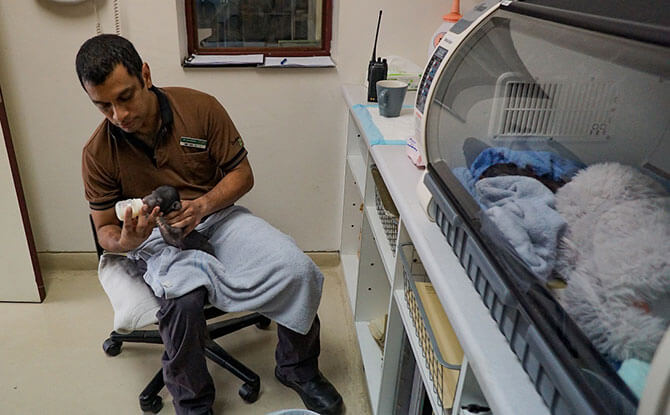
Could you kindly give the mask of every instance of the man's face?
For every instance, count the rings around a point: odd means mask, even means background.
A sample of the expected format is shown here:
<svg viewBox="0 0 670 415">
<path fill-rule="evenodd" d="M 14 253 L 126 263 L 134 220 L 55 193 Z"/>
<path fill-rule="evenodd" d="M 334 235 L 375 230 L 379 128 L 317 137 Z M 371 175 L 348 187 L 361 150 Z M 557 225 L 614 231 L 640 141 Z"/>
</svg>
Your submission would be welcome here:
<svg viewBox="0 0 670 415">
<path fill-rule="evenodd" d="M 128 133 L 134 133 L 147 125 L 151 104 L 151 92 L 147 89 L 151 87 L 151 80 L 148 66 L 145 64 L 142 69 L 142 76 L 144 80 L 144 86 L 142 86 L 138 78 L 130 75 L 124 65 L 118 64 L 101 85 L 94 85 L 88 82 L 84 83 L 85 89 L 92 101 L 110 122 Z"/>
</svg>

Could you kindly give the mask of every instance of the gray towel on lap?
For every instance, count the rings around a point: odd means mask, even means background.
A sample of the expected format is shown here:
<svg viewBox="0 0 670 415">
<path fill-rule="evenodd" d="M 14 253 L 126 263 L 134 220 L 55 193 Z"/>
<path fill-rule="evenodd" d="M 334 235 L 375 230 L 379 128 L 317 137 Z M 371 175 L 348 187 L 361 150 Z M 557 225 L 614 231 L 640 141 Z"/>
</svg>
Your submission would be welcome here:
<svg viewBox="0 0 670 415">
<path fill-rule="evenodd" d="M 538 180 L 529 177 L 519 176 L 500 176 L 479 180 L 475 186 L 478 200 L 484 208 L 483 213 L 492 223 L 496 225 L 501 234 L 533 273 L 544 282 L 549 278 L 555 263 L 557 243 L 566 226 L 566 222 L 555 209 L 555 201 L 554 194 Z"/>
<path fill-rule="evenodd" d="M 323 276 L 316 265 L 300 250 L 292 239 L 242 207 L 233 206 L 210 216 L 196 228 L 208 238 L 216 250 L 216 258 L 200 250 L 181 250 L 166 244 L 156 228 L 152 234 L 139 248 L 129 254 L 132 258 L 144 260 L 148 266 L 143 278 L 151 287 L 155 295 L 170 298 L 178 297 L 202 286 L 207 287 L 209 302 L 224 311 L 257 311 L 280 324 L 304 335 L 308 331 L 316 314 L 321 296 Z"/>
</svg>

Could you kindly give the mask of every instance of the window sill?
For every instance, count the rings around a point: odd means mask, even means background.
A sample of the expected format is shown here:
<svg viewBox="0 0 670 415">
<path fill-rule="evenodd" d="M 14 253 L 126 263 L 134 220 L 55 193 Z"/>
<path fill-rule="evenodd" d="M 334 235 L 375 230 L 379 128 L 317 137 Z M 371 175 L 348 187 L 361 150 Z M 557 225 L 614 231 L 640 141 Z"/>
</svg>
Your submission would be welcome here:
<svg viewBox="0 0 670 415">
<path fill-rule="evenodd" d="M 249 55 L 191 55 L 182 62 L 182 67 L 238 67 L 243 66 L 265 68 L 294 68 L 298 67 L 307 68 L 319 68 L 336 67 L 330 56 L 292 57 L 265 57 L 261 54 L 251 54 Z"/>
</svg>

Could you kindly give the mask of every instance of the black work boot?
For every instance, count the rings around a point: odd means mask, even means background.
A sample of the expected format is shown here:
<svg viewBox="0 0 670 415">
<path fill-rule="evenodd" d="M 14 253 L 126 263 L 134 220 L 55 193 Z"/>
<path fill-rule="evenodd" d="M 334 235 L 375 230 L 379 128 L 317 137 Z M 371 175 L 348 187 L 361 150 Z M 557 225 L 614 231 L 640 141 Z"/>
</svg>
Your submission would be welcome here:
<svg viewBox="0 0 670 415">
<path fill-rule="evenodd" d="M 277 369 L 275 369 L 275 376 L 284 385 L 291 388 L 297 392 L 307 408 L 322 415 L 339 415 L 343 413 L 344 406 L 342 398 L 333 385 L 320 373 L 310 380 L 301 382 L 287 380 L 280 375 Z"/>
</svg>

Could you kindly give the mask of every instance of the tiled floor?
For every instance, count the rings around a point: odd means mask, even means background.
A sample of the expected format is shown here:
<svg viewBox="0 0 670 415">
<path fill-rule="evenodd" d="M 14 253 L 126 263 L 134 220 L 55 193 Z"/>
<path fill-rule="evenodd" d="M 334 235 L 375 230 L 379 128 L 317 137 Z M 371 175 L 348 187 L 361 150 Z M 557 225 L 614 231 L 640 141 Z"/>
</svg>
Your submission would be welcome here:
<svg viewBox="0 0 670 415">
<path fill-rule="evenodd" d="M 43 261 L 43 273 L 47 286 L 47 297 L 43 304 L 0 303 L 0 415 L 31 414 L 141 414 L 137 400 L 139 393 L 160 366 L 161 345 L 124 344 L 121 354 L 115 357 L 106 357 L 101 347 L 112 326 L 112 310 L 98 282 L 96 271 L 79 266 L 68 266 L 69 261 Z M 370 413 L 365 380 L 340 266 L 333 259 L 333 255 L 314 255 L 326 277 L 319 313 L 322 323 L 320 369 L 342 394 L 349 415 L 365 415 Z M 216 383 L 217 393 L 214 408 L 216 414 L 262 414 L 286 408 L 304 408 L 296 393 L 282 385 L 273 377 L 276 328 L 274 324 L 265 332 L 252 326 L 219 341 L 222 345 L 261 376 L 261 393 L 257 402 L 248 405 L 236 394 L 241 382 L 219 366 L 210 364 L 210 371 Z M 165 405 L 160 415 L 174 414 L 170 395 L 164 390 L 162 395 Z"/>
</svg>

